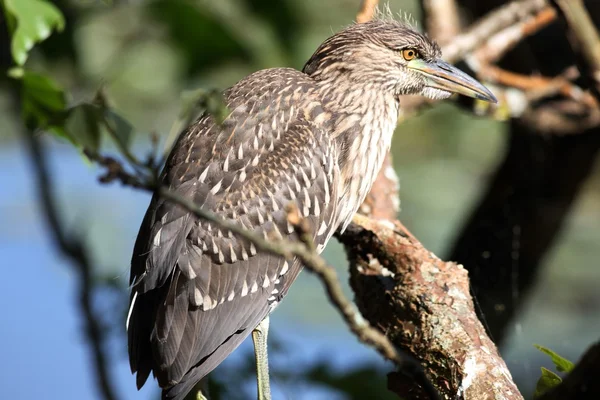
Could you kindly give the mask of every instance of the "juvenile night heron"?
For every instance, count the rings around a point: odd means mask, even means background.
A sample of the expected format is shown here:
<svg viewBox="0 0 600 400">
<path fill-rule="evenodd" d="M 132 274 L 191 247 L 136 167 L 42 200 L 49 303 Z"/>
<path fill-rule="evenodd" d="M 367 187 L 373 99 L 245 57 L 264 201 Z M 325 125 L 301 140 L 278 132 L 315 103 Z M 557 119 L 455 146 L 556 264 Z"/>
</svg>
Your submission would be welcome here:
<svg viewBox="0 0 600 400">
<path fill-rule="evenodd" d="M 202 116 L 181 134 L 168 159 L 162 176 L 165 184 L 172 190 L 222 217 L 268 238 L 295 238 L 294 228 L 287 222 L 285 206 L 293 201 L 309 224 L 319 252 L 323 249 L 335 230 L 345 228 L 370 189 L 389 147 L 398 116 L 400 94 L 418 94 L 437 99 L 448 97 L 454 92 L 494 102 L 494 96 L 478 82 L 440 59 L 440 48 L 426 37 L 401 22 L 377 20 L 351 26 L 327 39 L 315 52 L 302 71 L 285 68 L 263 70 L 252 74 L 223 93 L 231 115 L 219 126 L 210 115 Z M 131 303 L 127 322 L 130 362 L 139 389 L 152 371 L 163 391 L 162 398 L 182 400 L 196 383 L 214 369 L 253 331 L 257 361 L 260 399 L 270 399 L 266 355 L 266 337 L 269 314 L 283 298 L 303 266 L 297 259 L 285 259 L 257 251 L 254 245 L 211 223 L 195 218 L 181 208 L 155 196 L 145 216 L 135 245 L 131 269 Z"/>
</svg>

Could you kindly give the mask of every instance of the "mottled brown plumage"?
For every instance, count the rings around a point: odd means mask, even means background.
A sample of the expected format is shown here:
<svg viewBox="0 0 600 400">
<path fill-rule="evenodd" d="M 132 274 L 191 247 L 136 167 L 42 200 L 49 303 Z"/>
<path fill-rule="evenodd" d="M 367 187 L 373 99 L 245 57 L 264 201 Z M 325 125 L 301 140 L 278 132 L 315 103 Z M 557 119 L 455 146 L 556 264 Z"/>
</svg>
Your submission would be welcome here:
<svg viewBox="0 0 600 400">
<path fill-rule="evenodd" d="M 310 224 L 317 248 L 320 252 L 336 229 L 345 227 L 368 192 L 389 148 L 398 113 L 400 95 L 412 93 L 444 98 L 451 93 L 438 85 L 431 86 L 428 76 L 412 69 L 401 50 L 413 49 L 422 62 L 438 62 L 439 47 L 406 25 L 395 22 L 375 21 L 365 24 L 353 25 L 324 42 L 308 62 L 302 72 L 285 68 L 263 70 L 250 75 L 225 92 L 224 97 L 231 113 L 221 126 L 216 125 L 210 115 L 204 115 L 180 135 L 165 166 L 163 180 L 168 187 L 181 195 L 194 200 L 197 204 L 268 238 L 295 239 L 294 229 L 287 223 L 284 207 L 293 201 Z M 163 389 L 163 399 L 182 399 L 194 384 L 222 362 L 274 308 L 285 295 L 301 268 L 300 262 L 257 252 L 254 246 L 212 223 L 198 220 L 179 207 L 156 197 L 152 201 L 142 224 L 134 250 L 131 271 L 132 296 L 128 327 L 130 362 L 140 388 L 152 371 Z"/>
</svg>

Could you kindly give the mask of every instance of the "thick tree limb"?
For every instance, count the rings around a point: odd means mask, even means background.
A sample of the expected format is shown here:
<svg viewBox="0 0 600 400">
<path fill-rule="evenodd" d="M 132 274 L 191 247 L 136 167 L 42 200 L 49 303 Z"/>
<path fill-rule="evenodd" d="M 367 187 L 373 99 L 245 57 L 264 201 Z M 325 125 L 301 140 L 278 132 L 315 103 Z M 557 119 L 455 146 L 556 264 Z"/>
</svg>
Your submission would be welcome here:
<svg viewBox="0 0 600 400">
<path fill-rule="evenodd" d="M 357 217 L 347 232 L 340 239 L 346 247 L 351 265 L 351 285 L 356 295 L 356 302 L 363 316 L 382 331 L 399 347 L 403 348 L 425 365 L 428 375 L 445 398 L 460 399 L 486 399 L 491 398 L 522 399 L 503 360 L 477 317 L 469 291 L 469 282 L 466 270 L 460 265 L 440 260 L 417 241 L 407 236 L 400 225 Z M 407 396 L 402 376 L 395 374 L 390 377 L 390 387 L 395 389 L 400 396 Z"/>
</svg>

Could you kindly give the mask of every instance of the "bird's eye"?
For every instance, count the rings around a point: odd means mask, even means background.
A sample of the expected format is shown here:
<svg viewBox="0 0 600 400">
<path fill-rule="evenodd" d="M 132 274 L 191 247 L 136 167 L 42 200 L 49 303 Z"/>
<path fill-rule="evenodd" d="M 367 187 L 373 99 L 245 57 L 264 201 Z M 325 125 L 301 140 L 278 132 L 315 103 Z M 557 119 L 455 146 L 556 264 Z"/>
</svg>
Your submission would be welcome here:
<svg viewBox="0 0 600 400">
<path fill-rule="evenodd" d="M 405 60 L 408 61 L 412 60 L 418 57 L 418 53 L 413 49 L 405 49 L 403 50 L 402 51 L 402 55 Z"/>
</svg>

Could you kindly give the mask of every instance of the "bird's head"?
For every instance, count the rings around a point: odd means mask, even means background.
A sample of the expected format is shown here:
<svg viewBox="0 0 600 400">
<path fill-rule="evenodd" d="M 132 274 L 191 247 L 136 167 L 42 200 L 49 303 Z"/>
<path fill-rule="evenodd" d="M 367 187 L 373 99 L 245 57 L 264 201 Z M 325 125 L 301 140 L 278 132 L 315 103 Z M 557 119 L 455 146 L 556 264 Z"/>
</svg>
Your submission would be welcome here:
<svg viewBox="0 0 600 400">
<path fill-rule="evenodd" d="M 326 40 L 316 51 L 305 66 L 303 71 L 317 80 L 331 83 L 335 85 L 346 83 L 355 89 L 359 88 L 392 93 L 396 96 L 408 94 L 422 95 L 434 99 L 442 99 L 456 93 L 496 103 L 494 95 L 480 83 L 460 70 L 442 60 L 440 47 L 436 43 L 405 23 L 381 19 L 365 23 L 352 25 Z"/>
</svg>

